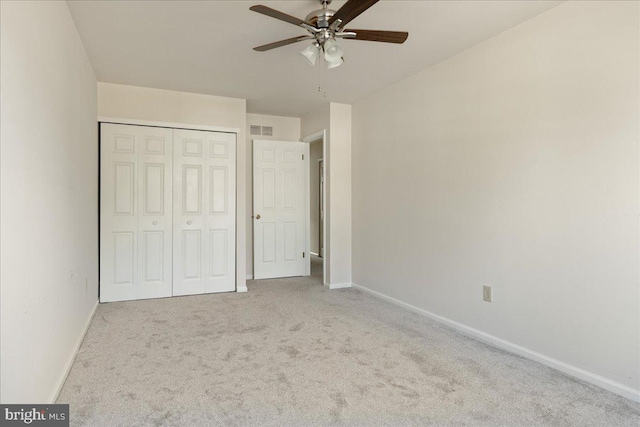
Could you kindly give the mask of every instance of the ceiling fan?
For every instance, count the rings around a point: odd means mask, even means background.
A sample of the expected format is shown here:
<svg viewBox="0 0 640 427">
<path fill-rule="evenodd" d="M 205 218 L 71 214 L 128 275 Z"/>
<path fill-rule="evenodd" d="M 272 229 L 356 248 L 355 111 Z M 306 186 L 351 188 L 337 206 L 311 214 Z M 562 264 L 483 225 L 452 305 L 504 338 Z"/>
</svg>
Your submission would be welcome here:
<svg viewBox="0 0 640 427">
<path fill-rule="evenodd" d="M 300 27 L 308 31 L 309 35 L 295 37 L 256 47 L 253 49 L 261 52 L 307 40 L 312 40 L 312 44 L 300 52 L 313 66 L 322 52 L 328 68 L 334 68 L 344 63 L 342 47 L 337 43 L 336 39 L 349 39 L 402 44 L 408 37 L 408 32 L 349 29 L 344 28 L 349 23 L 380 0 L 349 0 L 337 11 L 332 10 L 327 7 L 333 0 L 319 0 L 322 5 L 322 9 L 313 11 L 303 20 L 262 5 L 251 6 L 250 10 L 281 20 Z"/>
</svg>

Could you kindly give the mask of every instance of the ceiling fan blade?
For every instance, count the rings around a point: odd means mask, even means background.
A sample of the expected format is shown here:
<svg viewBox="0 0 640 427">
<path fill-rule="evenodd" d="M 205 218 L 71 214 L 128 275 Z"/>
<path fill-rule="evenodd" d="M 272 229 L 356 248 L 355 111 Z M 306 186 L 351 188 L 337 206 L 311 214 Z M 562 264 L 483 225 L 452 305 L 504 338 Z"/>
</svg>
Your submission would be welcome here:
<svg viewBox="0 0 640 427">
<path fill-rule="evenodd" d="M 345 25 L 354 19 L 369 8 L 380 0 L 348 0 L 346 4 L 345 4 L 330 18 L 329 23 L 330 25 L 339 19 L 342 21 L 340 25 L 341 27 Z"/>
<path fill-rule="evenodd" d="M 265 51 L 295 43 L 301 41 L 306 40 L 314 38 L 310 36 L 299 36 L 275 42 L 257 47 L 253 48 L 253 50 L 262 52 Z"/>
<path fill-rule="evenodd" d="M 355 37 L 345 36 L 344 38 L 355 40 L 359 40 L 391 43 L 402 44 L 408 39 L 408 32 L 390 31 L 367 30 L 349 29 L 345 29 L 344 32 L 349 33 L 356 33 Z"/>
<path fill-rule="evenodd" d="M 298 26 L 305 24 L 313 27 L 313 25 L 309 22 L 292 16 L 268 7 L 263 5 L 257 5 L 250 7 L 250 10 L 284 21 Z"/>
</svg>

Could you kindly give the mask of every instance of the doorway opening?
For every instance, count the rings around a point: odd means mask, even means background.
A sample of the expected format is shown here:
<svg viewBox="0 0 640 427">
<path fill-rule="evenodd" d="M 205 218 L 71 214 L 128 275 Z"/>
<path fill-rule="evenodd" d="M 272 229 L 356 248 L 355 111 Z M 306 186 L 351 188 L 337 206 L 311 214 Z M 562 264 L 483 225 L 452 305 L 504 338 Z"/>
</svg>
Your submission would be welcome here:
<svg viewBox="0 0 640 427">
<path fill-rule="evenodd" d="M 309 248 L 311 259 L 311 276 L 317 279 L 321 284 L 325 284 L 325 223 L 325 164 L 324 160 L 325 138 L 325 132 L 322 131 L 304 138 L 303 141 L 309 144 L 309 167 L 308 210 L 310 219 L 309 242 Z"/>
</svg>

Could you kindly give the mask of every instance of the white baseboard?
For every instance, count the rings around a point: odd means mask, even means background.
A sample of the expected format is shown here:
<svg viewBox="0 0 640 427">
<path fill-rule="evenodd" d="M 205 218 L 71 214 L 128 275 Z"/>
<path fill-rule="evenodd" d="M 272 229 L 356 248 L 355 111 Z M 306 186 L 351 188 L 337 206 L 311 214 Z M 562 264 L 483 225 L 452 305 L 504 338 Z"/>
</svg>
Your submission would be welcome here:
<svg viewBox="0 0 640 427">
<path fill-rule="evenodd" d="M 247 274 L 246 276 L 246 280 L 253 280 L 253 276 L 254 277 L 251 273 L 251 275 Z"/>
<path fill-rule="evenodd" d="M 526 348 L 441 316 L 407 303 L 360 285 L 353 283 L 353 287 L 379 298 L 400 306 L 405 308 L 453 328 L 471 337 L 524 357 L 555 369 L 571 376 L 590 383 L 634 401 L 640 403 L 640 390 L 625 385 L 561 361 Z"/>
<path fill-rule="evenodd" d="M 327 287 L 332 290 L 335 289 L 340 289 L 349 288 L 353 285 L 350 283 L 338 283 L 334 284 L 324 284 L 325 287 Z"/>
<path fill-rule="evenodd" d="M 236 291 L 236 292 L 241 293 L 248 292 L 248 288 L 246 286 L 244 287 L 238 287 Z"/>
<path fill-rule="evenodd" d="M 74 361 L 83 341 L 97 310 L 100 301 L 96 301 L 91 313 L 72 351 L 63 371 L 49 400 L 49 404 L 54 404 L 57 400 L 59 395 L 73 365 Z"/>
</svg>

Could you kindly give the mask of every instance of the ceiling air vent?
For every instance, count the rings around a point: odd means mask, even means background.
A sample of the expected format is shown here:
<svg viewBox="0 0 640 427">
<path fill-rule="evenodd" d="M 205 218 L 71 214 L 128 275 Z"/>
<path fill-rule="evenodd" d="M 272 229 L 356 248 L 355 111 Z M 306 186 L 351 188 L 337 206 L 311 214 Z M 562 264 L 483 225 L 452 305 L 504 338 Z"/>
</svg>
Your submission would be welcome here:
<svg viewBox="0 0 640 427">
<path fill-rule="evenodd" d="M 250 134 L 253 135 L 261 135 L 261 126 L 255 125 L 251 125 L 250 128 Z"/>
<path fill-rule="evenodd" d="M 269 126 L 262 126 L 262 135 L 265 136 L 273 136 L 273 127 Z"/>
</svg>

